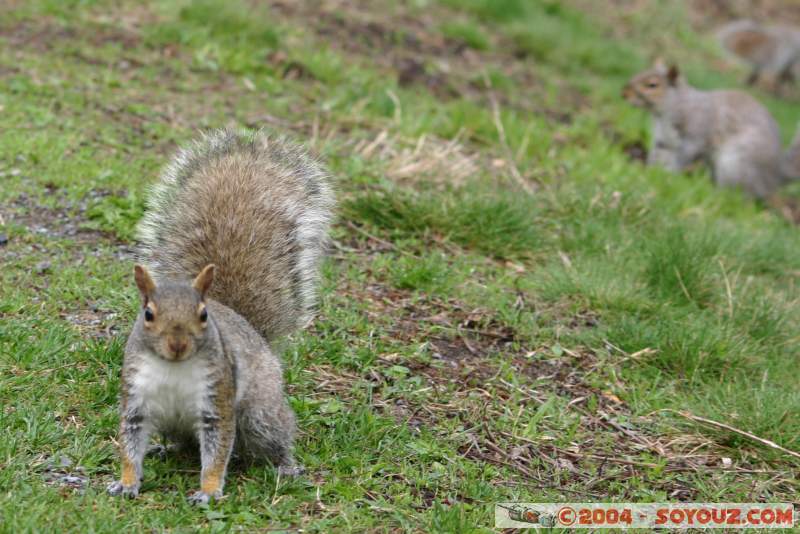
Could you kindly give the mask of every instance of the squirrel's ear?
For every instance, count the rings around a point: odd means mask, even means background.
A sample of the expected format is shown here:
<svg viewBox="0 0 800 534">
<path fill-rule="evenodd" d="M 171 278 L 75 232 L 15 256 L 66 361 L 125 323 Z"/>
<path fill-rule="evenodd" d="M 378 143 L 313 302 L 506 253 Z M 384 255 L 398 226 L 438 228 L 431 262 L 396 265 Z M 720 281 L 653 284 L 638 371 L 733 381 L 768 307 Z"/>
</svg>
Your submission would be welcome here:
<svg viewBox="0 0 800 534">
<path fill-rule="evenodd" d="M 193 286 L 204 298 L 213 281 L 215 268 L 215 264 L 209 264 L 199 273 L 193 282 Z"/>
<path fill-rule="evenodd" d="M 134 276 L 136 284 L 141 294 L 143 301 L 146 303 L 152 295 L 156 288 L 156 286 L 154 282 L 146 268 L 140 265 L 135 265 L 134 270 Z"/>
<path fill-rule="evenodd" d="M 667 65 L 663 57 L 659 56 L 654 59 L 653 65 L 653 69 L 660 73 L 667 73 Z"/>
<path fill-rule="evenodd" d="M 676 65 L 671 65 L 667 72 L 667 79 L 671 85 L 675 85 L 680 75 L 680 71 Z"/>
</svg>

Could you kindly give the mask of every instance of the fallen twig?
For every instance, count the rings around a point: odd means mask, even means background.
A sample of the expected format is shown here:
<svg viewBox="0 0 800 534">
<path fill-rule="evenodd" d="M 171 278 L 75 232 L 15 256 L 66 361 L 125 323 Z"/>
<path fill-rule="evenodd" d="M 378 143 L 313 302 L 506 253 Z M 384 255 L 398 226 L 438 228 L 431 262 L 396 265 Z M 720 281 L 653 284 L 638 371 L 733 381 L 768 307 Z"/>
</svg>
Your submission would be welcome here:
<svg viewBox="0 0 800 534">
<path fill-rule="evenodd" d="M 347 221 L 346 226 L 351 229 L 379 243 L 396 252 L 413 257 L 419 257 L 417 255 L 399 248 L 394 244 L 390 242 L 380 238 L 370 233 L 356 225 L 350 221 Z"/>
<path fill-rule="evenodd" d="M 695 415 L 689 412 L 669 409 L 664 409 L 659 411 L 676 413 L 681 416 L 688 419 L 726 430 L 745 437 L 774 449 L 778 450 L 793 457 L 800 459 L 800 453 L 787 449 L 770 440 L 763 438 L 744 430 L 739 429 L 727 424 L 719 422 L 703 417 Z"/>
</svg>

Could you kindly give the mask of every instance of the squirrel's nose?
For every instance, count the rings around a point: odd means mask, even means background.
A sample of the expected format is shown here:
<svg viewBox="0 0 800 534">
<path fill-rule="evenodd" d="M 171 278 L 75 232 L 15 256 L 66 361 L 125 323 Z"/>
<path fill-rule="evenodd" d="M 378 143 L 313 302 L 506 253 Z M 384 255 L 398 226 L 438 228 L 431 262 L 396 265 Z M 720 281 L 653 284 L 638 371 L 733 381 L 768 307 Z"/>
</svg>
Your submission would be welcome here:
<svg viewBox="0 0 800 534">
<path fill-rule="evenodd" d="M 168 344 L 170 351 L 174 353 L 176 357 L 178 357 L 187 350 L 188 343 L 184 340 L 170 340 Z"/>
</svg>

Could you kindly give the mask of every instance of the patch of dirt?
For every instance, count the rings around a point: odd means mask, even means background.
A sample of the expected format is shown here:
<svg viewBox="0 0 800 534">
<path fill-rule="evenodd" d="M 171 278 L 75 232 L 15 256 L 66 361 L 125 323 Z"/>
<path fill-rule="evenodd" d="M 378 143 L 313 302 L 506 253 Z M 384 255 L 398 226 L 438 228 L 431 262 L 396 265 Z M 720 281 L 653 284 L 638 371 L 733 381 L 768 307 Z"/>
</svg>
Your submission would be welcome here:
<svg viewBox="0 0 800 534">
<path fill-rule="evenodd" d="M 641 141 L 635 141 L 626 144 L 622 146 L 624 152 L 631 160 L 646 163 L 648 154 L 648 150 L 645 144 Z"/>
<path fill-rule="evenodd" d="M 568 322 L 568 326 L 573 329 L 588 328 L 594 328 L 598 326 L 599 320 L 599 314 L 591 310 L 584 309 L 573 315 Z"/>
<path fill-rule="evenodd" d="M 79 202 L 72 201 L 63 196 L 59 202 L 59 207 L 54 209 L 41 206 L 27 195 L 23 193 L 7 206 L 0 208 L 0 224 L 15 224 L 25 227 L 32 233 L 52 239 L 70 239 L 79 244 L 95 243 L 99 241 L 120 243 L 113 234 L 84 227 L 88 220 L 85 213 L 90 203 L 111 193 L 107 191 L 96 190 L 91 192 Z M 51 192 L 55 193 L 56 189 L 52 187 Z"/>
<path fill-rule="evenodd" d="M 556 490 L 570 497 L 599 499 L 607 496 L 609 483 L 621 489 L 615 494 L 635 498 L 638 485 L 629 483 L 633 478 L 677 501 L 691 501 L 700 494 L 693 477 L 726 477 L 730 480 L 764 480 L 752 497 L 768 500 L 774 490 L 791 491 L 789 482 L 766 482 L 777 473 L 758 459 L 758 453 L 732 464 L 717 442 L 679 424 L 674 425 L 659 414 L 636 416 L 623 397 L 628 387 L 621 381 L 596 380 L 611 363 L 588 348 L 574 347 L 555 350 L 549 347 L 527 348 L 519 335 L 483 309 L 466 306 L 462 301 L 427 298 L 371 281 L 367 284 L 342 288 L 343 293 L 366 304 L 365 312 L 381 325 L 391 316 L 387 331 L 391 339 L 407 346 L 427 344 L 430 358 L 403 358 L 400 353 L 381 354 L 368 371 L 343 372 L 322 366 L 314 366 L 308 371 L 315 374 L 315 394 L 342 399 L 345 403 L 369 382 L 373 408 L 414 430 L 440 428 L 444 420 L 456 419 L 465 430 L 458 434 L 463 442 L 457 449 L 460 456 L 510 469 L 517 475 L 513 481 L 498 479 L 492 483 Z M 498 429 L 492 421 L 517 417 L 523 413 L 510 413 L 507 407 L 512 403 L 531 413 L 551 402 L 554 394 L 565 402 L 565 409 L 579 418 L 573 443 L 566 444 L 551 433 L 544 418 L 540 435 L 531 439 Z M 422 398 L 393 391 L 397 368 L 410 370 L 410 376 L 424 378 L 422 390 L 432 390 Z M 564 320 L 570 328 L 596 328 L 600 318 L 589 310 L 581 310 Z M 510 382 L 503 378 L 508 365 L 516 379 Z M 674 429 L 664 433 L 664 426 Z"/>
<path fill-rule="evenodd" d="M 101 46 L 112 43 L 120 44 L 123 49 L 127 49 L 139 46 L 141 42 L 141 35 L 132 29 L 106 24 L 92 24 L 80 32 L 75 28 L 61 24 L 51 19 L 40 18 L 35 21 L 31 20 L 22 20 L 9 27 L 0 27 L 0 38 L 7 40 L 9 45 L 15 48 L 29 48 L 40 51 L 57 50 L 64 41 L 74 42 L 78 40 L 84 41 L 94 46 Z"/>
<path fill-rule="evenodd" d="M 627 155 L 630 160 L 645 163 L 647 162 L 648 148 L 642 140 L 637 140 L 631 141 L 627 140 L 623 142 L 623 137 L 615 128 L 613 124 L 605 123 L 602 129 L 607 138 L 614 144 L 620 146 L 623 152 Z"/>
<path fill-rule="evenodd" d="M 785 220 L 794 225 L 800 225 L 800 199 L 790 197 L 786 197 L 776 194 L 769 198 L 766 202 L 769 207 L 781 215 Z"/>
<path fill-rule="evenodd" d="M 69 264 L 83 264 L 87 255 L 107 255 L 106 250 L 95 246 L 99 244 L 118 245 L 116 255 L 119 260 L 129 260 L 132 252 L 112 234 L 84 227 L 86 221 L 85 212 L 89 203 L 110 193 L 106 191 L 94 191 L 78 203 L 62 197 L 57 209 L 43 207 L 23 193 L 6 207 L 0 208 L 0 228 L 6 225 L 22 226 L 34 235 L 46 237 L 49 241 L 67 239 L 76 244 L 68 250 Z M 120 331 L 117 312 L 106 309 L 99 303 L 83 303 L 59 312 L 59 317 L 72 324 L 82 335 L 98 338 L 107 338 L 117 335 Z M 20 237 L 9 236 L 3 232 L 4 241 L 0 247 L 0 260 L 11 261 L 25 255 L 38 254 L 46 258 L 52 257 L 48 250 L 49 244 L 41 245 L 21 237 L 22 243 L 15 243 Z M 32 270 L 35 275 L 32 283 L 38 287 L 46 287 L 50 282 L 50 275 L 56 269 L 63 267 L 63 259 L 56 266 L 48 258 L 36 263 Z M 58 194 L 54 188 L 52 194 Z"/>
<path fill-rule="evenodd" d="M 402 49 L 415 54 L 438 54 L 445 51 L 445 43 L 443 38 L 434 38 L 420 31 L 420 25 L 417 19 L 406 17 L 394 18 L 389 22 L 374 19 L 369 11 L 353 10 L 351 2 L 344 2 L 330 10 L 323 8 L 317 11 L 318 19 L 317 33 L 330 41 L 342 40 L 341 45 L 345 50 L 361 53 L 367 48 L 372 54 Z M 305 8 L 314 7 L 313 4 L 306 4 Z"/>
<path fill-rule="evenodd" d="M 4 65 L 0 65 L 0 78 L 8 77 L 19 73 L 19 69 L 16 67 Z"/>
<path fill-rule="evenodd" d="M 90 32 L 86 35 L 88 42 L 94 46 L 101 46 L 109 44 L 119 44 L 123 50 L 138 47 L 142 42 L 142 38 L 139 32 L 132 29 L 104 24 L 97 24 L 92 27 Z"/>
<path fill-rule="evenodd" d="M 571 120 L 571 116 L 557 110 L 542 109 L 528 94 L 535 94 L 543 85 L 535 75 L 532 62 L 522 58 L 515 58 L 511 52 L 484 51 L 468 48 L 460 41 L 446 38 L 440 31 L 440 21 L 453 16 L 452 12 L 437 6 L 431 6 L 422 14 L 410 14 L 402 3 L 386 3 L 379 5 L 349 0 L 332 0 L 323 4 L 307 0 L 289 3 L 282 0 L 273 0 L 270 4 L 273 12 L 293 23 L 312 28 L 324 42 L 351 55 L 356 54 L 368 59 L 372 66 L 379 66 L 397 76 L 400 86 L 423 86 L 442 100 L 458 97 L 465 98 L 484 104 L 488 103 L 488 89 L 478 74 L 491 67 L 526 88 L 526 94 L 496 94 L 501 106 L 528 111 L 533 110 L 561 121 Z M 562 109 L 578 109 L 575 104 L 584 105 L 587 101 L 582 94 L 565 85 L 561 93 L 566 102 Z M 511 50 L 510 43 L 499 42 L 495 48 L 499 50 Z M 494 38 L 504 42 L 504 35 L 492 34 Z"/>
<path fill-rule="evenodd" d="M 165 63 L 161 91 L 156 99 L 141 91 L 138 66 L 159 65 L 165 57 L 183 54 L 180 49 L 168 46 L 163 50 L 145 50 L 135 55 L 125 51 L 140 46 L 140 27 L 154 16 L 146 11 L 126 16 L 120 28 L 108 27 L 113 21 L 99 19 L 91 25 L 97 27 L 96 34 L 88 35 L 47 20 L 29 21 L 17 27 L 0 30 L 0 35 L 30 53 L 51 49 L 55 43 L 76 39 L 99 44 L 118 41 L 122 46 L 117 57 L 94 56 L 89 52 L 76 52 L 71 55 L 82 63 L 112 67 L 123 82 L 114 99 L 99 101 L 87 86 L 88 108 L 108 117 L 121 131 L 121 143 L 109 144 L 103 136 L 87 132 L 87 137 L 106 150 L 127 150 L 126 145 L 151 144 L 154 150 L 165 154 L 174 149 L 173 143 L 153 138 L 150 123 L 169 124 L 173 128 L 202 129 L 208 119 L 207 108 L 225 109 L 232 122 L 258 127 L 270 124 L 294 130 L 310 138 L 310 145 L 356 128 L 374 129 L 372 124 L 320 124 L 318 119 L 294 122 L 264 114 L 253 95 L 254 88 L 241 81 L 240 77 L 217 73 L 175 72 Z M 376 16 L 374 7 L 364 6 L 361 13 L 353 13 L 353 4 L 344 1 L 344 12 L 309 2 L 288 3 L 274 2 L 273 8 L 285 16 L 302 17 L 304 26 L 318 26 L 324 34 L 325 24 L 331 24 L 339 34 L 325 37 L 334 46 L 351 46 L 380 65 L 399 73 L 401 84 L 420 84 L 446 99 L 465 90 L 482 102 L 486 97 L 486 89 L 476 82 L 460 80 L 465 71 L 472 76 L 485 59 L 445 41 L 431 25 L 405 15 L 391 21 Z M 457 185 L 477 172 L 498 175 L 507 175 L 510 167 L 502 160 L 469 149 L 467 135 L 460 133 L 451 141 L 424 135 L 417 139 L 402 139 L 384 132 L 376 132 L 362 143 L 357 135 L 349 138 L 365 156 L 378 157 L 386 163 L 388 176 L 400 182 L 419 180 L 440 182 L 447 177 L 449 185 Z M 308 68 L 279 50 L 265 59 L 281 70 L 286 79 L 314 80 Z M 451 55 L 464 65 L 455 75 Z M 502 106 L 512 106 L 504 94 L 497 94 Z M 150 111 L 145 114 L 135 111 L 131 103 Z M 364 39 L 350 37 L 348 31 L 364 34 Z M 554 111 L 555 120 L 570 120 Z M 85 80 L 72 80 L 80 90 Z M 218 78 L 217 83 L 209 83 L 209 76 Z M 530 74 L 529 69 L 519 69 L 522 75 Z M 33 80 L 42 76 L 31 72 Z M 92 117 L 88 124 L 100 119 Z M 412 56 L 408 50 L 419 52 Z"/>
<path fill-rule="evenodd" d="M 344 288 L 346 296 L 366 303 L 366 312 L 376 319 L 391 317 L 390 338 L 406 345 L 428 344 L 431 359 L 404 358 L 398 353 L 382 354 L 367 371 L 346 372 L 323 365 L 313 365 L 306 371 L 314 375 L 314 395 L 321 399 L 338 398 L 346 404 L 357 402 L 355 394 L 369 384 L 372 408 L 415 431 L 424 428 L 435 431 L 446 420 L 456 419 L 460 425 L 458 454 L 480 463 L 489 463 L 514 471 L 514 480 L 496 479 L 493 484 L 555 490 L 568 497 L 596 499 L 607 497 L 610 483 L 619 488 L 614 495 L 635 498 L 638 484 L 630 484 L 631 479 L 644 482 L 648 488 L 663 492 L 671 500 L 690 502 L 700 494 L 692 478 L 698 476 L 765 481 L 753 493 L 754 500 L 769 499 L 776 487 L 791 492 L 790 483 L 765 482 L 777 474 L 757 460 L 757 454 L 731 465 L 724 450 L 713 440 L 679 426 L 665 434 L 661 415 L 636 416 L 621 396 L 627 388 L 623 382 L 599 387 L 592 380 L 609 365 L 608 360 L 585 348 L 562 349 L 557 357 L 548 346 L 527 351 L 515 332 L 490 316 L 486 310 L 472 309 L 455 300 L 420 299 L 410 293 L 373 282 L 361 286 Z M 576 415 L 580 424 L 574 429 L 574 441 L 566 445 L 548 429 L 547 417 L 541 421 L 541 433 L 532 439 L 497 429 L 493 421 L 521 416 L 523 411 L 533 413 L 551 401 L 554 394 L 565 401 L 565 410 Z M 432 390 L 422 398 L 393 391 L 397 366 L 408 368 L 411 377 L 423 377 L 423 389 Z M 568 320 L 578 328 L 593 328 L 599 318 L 584 310 Z M 497 354 L 510 366 L 515 377 L 514 383 L 504 380 Z M 508 405 L 519 405 L 520 413 L 509 413 Z"/>
<path fill-rule="evenodd" d="M 302 8 L 293 12 L 293 17 L 301 17 L 312 24 L 317 34 L 321 39 L 350 54 L 357 54 L 369 57 L 374 63 L 394 71 L 401 86 L 423 85 L 441 99 L 458 97 L 461 93 L 455 85 L 448 64 L 463 49 L 450 47 L 442 36 L 426 32 L 419 20 L 404 16 L 394 16 L 389 20 L 376 19 L 373 12 L 353 10 L 350 2 L 343 2 L 331 10 L 320 8 L 317 3 L 301 3 Z"/>
<path fill-rule="evenodd" d="M 0 38 L 6 40 L 8 45 L 14 49 L 29 48 L 41 52 L 49 51 L 56 47 L 59 41 L 72 40 L 78 36 L 76 30 L 45 19 L 34 22 L 25 20 L 8 27 L 0 27 Z"/>
<path fill-rule="evenodd" d="M 568 85 L 559 90 L 559 105 L 552 106 L 532 97 L 543 85 L 535 74 L 535 64 L 516 58 L 499 43 L 492 52 L 475 50 L 443 37 L 440 22 L 454 13 L 435 5 L 421 13 L 409 13 L 409 8 L 401 3 L 375 3 L 350 0 L 333 0 L 326 2 L 272 0 L 270 4 L 273 13 L 288 23 L 312 29 L 326 45 L 363 58 L 370 66 L 396 76 L 401 87 L 423 87 L 441 100 L 460 97 L 489 108 L 493 100 L 501 110 L 509 109 L 536 113 L 558 124 L 568 124 L 587 103 L 586 96 Z M 488 154 L 470 148 L 474 132 L 459 132 L 451 141 L 422 136 L 418 139 L 402 139 L 384 132 L 375 132 L 362 141 L 357 137 L 356 151 L 365 151 L 365 156 L 380 157 L 387 165 L 386 173 L 398 182 L 425 181 L 443 185 L 458 184 L 478 171 L 514 181 L 515 166 L 508 163 L 509 154 Z M 278 51 L 267 59 L 288 77 L 307 78 L 311 75 L 305 66 L 289 59 L 289 53 Z M 526 90 L 512 92 L 490 87 L 482 74 L 488 69 L 502 74 Z M 318 124 L 310 122 L 298 130 L 311 135 L 312 141 L 324 137 Z M 347 134 L 352 127 L 374 129 L 372 124 L 337 124 L 335 134 Z M 524 182 L 535 181 L 536 167 L 525 169 Z M 260 116 L 245 122 L 257 126 Z M 501 41 L 504 36 L 486 32 Z M 398 115 L 404 111 L 398 107 L 395 111 Z"/>
<path fill-rule="evenodd" d="M 425 87 L 433 94 L 442 99 L 455 98 L 460 97 L 462 93 L 455 87 L 450 82 L 447 76 L 443 73 L 428 65 L 423 61 L 410 57 L 402 57 L 394 60 L 393 66 L 397 73 L 398 83 L 401 87 L 408 87 L 414 85 L 421 85 Z"/>
<path fill-rule="evenodd" d="M 87 308 L 80 309 L 68 313 L 64 311 L 60 312 L 59 316 L 73 325 L 79 331 L 82 336 L 88 336 L 98 338 L 106 338 L 113 337 L 119 334 L 121 330 L 119 323 L 119 315 L 116 311 L 101 309 L 98 305 L 94 304 Z"/>
<path fill-rule="evenodd" d="M 489 392 L 494 402 L 485 404 L 483 413 L 470 410 L 463 412 L 464 426 L 473 428 L 473 432 L 459 449 L 459 453 L 466 457 L 514 469 L 522 481 L 535 487 L 560 490 L 567 495 L 577 494 L 595 498 L 607 497 L 609 483 L 631 490 L 619 490 L 628 496 L 635 496 L 635 484 L 628 483 L 630 479 L 644 480 L 649 488 L 663 491 L 671 500 L 688 501 L 695 499 L 699 492 L 692 480 L 695 476 L 737 478 L 741 481 L 751 481 L 757 478 L 766 482 L 754 492 L 755 499 L 769 499 L 776 487 L 785 486 L 784 491 L 791 492 L 791 485 L 786 479 L 768 488 L 770 477 L 779 474 L 757 460 L 751 462 L 746 460 L 731 464 L 724 451 L 711 439 L 677 428 L 669 434 L 657 429 L 657 416 L 634 416 L 626 403 L 611 392 L 598 390 L 585 384 L 585 374 L 579 370 L 574 374 L 574 388 L 558 393 L 569 400 L 567 410 L 580 415 L 580 424 L 576 429 L 575 439 L 570 445 L 555 444 L 559 441 L 544 429 L 535 440 L 492 429 L 490 422 L 496 418 L 513 416 L 503 408 L 504 400 L 512 395 L 530 399 L 525 409 L 532 412 L 547 401 L 542 394 L 552 387 L 549 383 L 516 386 L 505 382 L 484 384 L 482 389 Z M 586 396 L 574 397 L 579 390 L 596 395 L 597 404 L 592 410 L 584 407 Z"/>
<path fill-rule="evenodd" d="M 408 291 L 396 289 L 379 283 L 370 283 L 359 287 L 341 288 L 349 296 L 367 304 L 366 313 L 378 323 L 388 317 L 392 318 L 389 330 L 393 339 L 409 345 L 427 343 L 432 357 L 430 361 L 416 360 L 403 362 L 415 375 L 423 376 L 433 384 L 446 388 L 457 377 L 465 387 L 478 386 L 497 374 L 499 367 L 495 356 L 502 354 L 518 375 L 539 383 L 551 384 L 550 388 L 571 399 L 596 397 L 601 407 L 612 400 L 585 383 L 585 377 L 600 365 L 591 352 L 567 353 L 555 358 L 548 348 L 525 347 L 525 336 L 520 336 L 509 326 L 503 323 L 487 309 L 471 307 L 455 299 L 444 300 L 434 297 L 419 298 Z M 569 321 L 570 328 L 592 328 L 597 325 L 598 316 L 590 311 L 583 311 L 571 317 Z M 398 362 L 393 357 L 382 359 L 392 366 Z"/>
<path fill-rule="evenodd" d="M 63 488 L 65 495 L 75 491 L 83 493 L 89 483 L 89 479 L 83 466 L 75 466 L 69 457 L 62 455 L 57 457 L 53 457 L 33 462 L 33 468 L 40 472 L 45 483 L 50 486 L 55 486 Z"/>
</svg>

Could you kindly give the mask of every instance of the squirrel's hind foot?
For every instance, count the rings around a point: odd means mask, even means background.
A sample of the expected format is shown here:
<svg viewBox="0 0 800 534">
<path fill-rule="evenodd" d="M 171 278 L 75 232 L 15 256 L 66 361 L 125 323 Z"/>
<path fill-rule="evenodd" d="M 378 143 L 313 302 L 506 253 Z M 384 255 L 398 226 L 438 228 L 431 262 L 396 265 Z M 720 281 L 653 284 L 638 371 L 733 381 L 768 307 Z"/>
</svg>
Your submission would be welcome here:
<svg viewBox="0 0 800 534">
<path fill-rule="evenodd" d="M 116 481 L 107 486 L 107 493 L 112 496 L 120 496 L 133 499 L 137 497 L 139 493 L 139 486 L 138 484 L 130 486 L 124 486 L 122 481 Z"/>
</svg>

